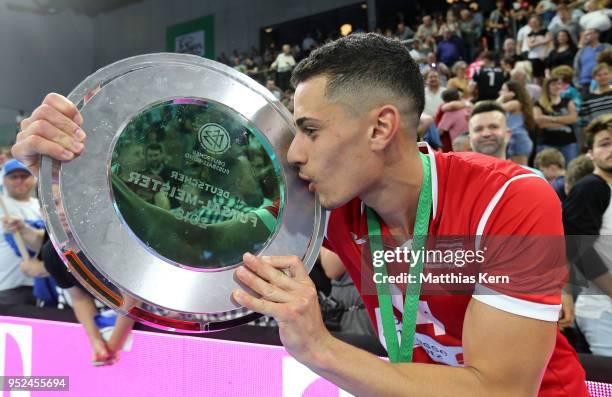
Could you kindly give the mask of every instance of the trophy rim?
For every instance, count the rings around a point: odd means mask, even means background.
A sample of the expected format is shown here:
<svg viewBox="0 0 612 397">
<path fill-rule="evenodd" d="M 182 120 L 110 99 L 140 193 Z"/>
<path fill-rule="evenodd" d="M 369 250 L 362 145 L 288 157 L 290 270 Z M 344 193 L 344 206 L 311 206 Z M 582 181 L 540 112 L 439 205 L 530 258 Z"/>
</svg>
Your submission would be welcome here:
<svg viewBox="0 0 612 397">
<path fill-rule="evenodd" d="M 75 208 L 75 201 L 86 206 L 95 194 L 71 182 L 79 166 L 81 174 L 91 166 L 90 161 L 100 162 L 100 155 L 106 155 L 104 170 L 110 171 L 110 160 L 114 145 L 126 124 L 141 110 L 138 105 L 146 102 L 146 107 L 168 100 L 167 85 L 173 85 L 174 89 L 192 75 L 207 74 L 204 78 L 194 82 L 192 92 L 206 95 L 179 95 L 217 102 L 229 108 L 254 125 L 269 142 L 276 154 L 282 143 L 286 146 L 296 131 L 291 114 L 268 90 L 247 76 L 225 65 L 193 55 L 166 53 L 158 53 L 135 56 L 116 62 L 99 70 L 86 78 L 67 97 L 87 114 L 87 103 L 99 111 L 109 91 L 122 99 L 118 79 L 122 83 L 139 73 L 144 76 L 159 69 L 180 71 L 188 77 L 183 78 L 174 76 L 172 81 L 155 89 L 155 82 L 144 88 L 139 103 L 122 103 L 123 112 L 132 115 L 113 124 L 96 136 L 88 130 L 88 147 L 80 157 L 66 164 L 43 156 L 40 171 L 39 194 L 45 220 L 49 228 L 51 241 L 63 260 L 81 283 L 98 298 L 115 309 L 156 327 L 180 331 L 180 328 L 146 319 L 130 310 L 142 303 L 168 318 L 196 317 L 202 326 L 197 332 L 224 328 L 211 326 L 215 322 L 206 318 L 224 315 L 252 318 L 252 312 L 246 312 L 231 299 L 231 290 L 242 287 L 232 274 L 241 261 L 229 267 L 203 272 L 179 267 L 150 250 L 139 249 L 138 253 L 146 252 L 148 262 L 128 252 L 143 244 L 132 236 L 125 245 L 114 247 L 125 249 L 123 269 L 108 265 L 96 245 L 114 244 L 117 240 L 105 235 L 101 244 L 100 237 L 89 231 L 89 226 L 78 226 L 72 221 L 66 228 L 61 224 L 55 203 L 56 198 L 70 210 Z M 314 266 L 323 238 L 326 216 L 318 201 L 318 197 L 310 192 L 287 162 L 285 152 L 280 160 L 285 189 L 285 207 L 279 215 L 277 226 L 260 255 L 295 255 L 301 258 L 308 272 Z M 103 285 L 125 298 L 119 302 L 110 299 L 101 290 L 100 285 L 82 274 L 65 254 L 69 251 L 86 258 L 91 271 Z M 111 215 L 107 208 L 114 204 L 109 171 L 102 190 L 101 171 L 93 171 L 89 181 L 98 187 L 97 195 L 104 194 L 106 213 Z M 118 211 L 114 210 L 104 231 L 118 233 L 128 224 L 122 223 Z M 238 94 L 228 97 L 210 88 L 219 82 L 228 83 Z M 88 103 L 84 99 L 98 83 L 103 89 L 91 97 Z M 208 287 L 224 286 L 210 296 L 201 293 Z M 296 232 L 291 226 L 296 224 L 303 226 L 310 223 L 308 230 Z M 97 139 L 104 148 L 91 147 L 91 142 Z M 118 258 L 113 252 L 102 249 L 111 258 Z M 289 244 L 289 249 L 283 252 L 284 244 Z M 238 318 L 231 321 L 231 326 L 236 325 Z M 296 237 L 300 243 L 291 245 Z M 147 283 L 139 280 L 146 275 Z M 177 292 L 179 297 L 167 297 Z M 92 216 L 85 220 L 98 219 Z M 148 93 L 156 97 L 147 97 Z"/>
</svg>

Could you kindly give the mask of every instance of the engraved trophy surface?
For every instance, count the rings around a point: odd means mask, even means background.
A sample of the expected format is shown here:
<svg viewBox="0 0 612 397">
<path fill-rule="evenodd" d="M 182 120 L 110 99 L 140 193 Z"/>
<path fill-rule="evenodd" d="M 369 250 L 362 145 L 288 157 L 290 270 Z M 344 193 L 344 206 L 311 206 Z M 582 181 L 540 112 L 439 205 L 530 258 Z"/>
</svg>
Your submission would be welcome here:
<svg viewBox="0 0 612 397">
<path fill-rule="evenodd" d="M 312 268 L 322 241 L 325 217 L 318 201 L 287 162 L 287 151 L 294 134 L 291 116 L 272 94 L 248 77 L 222 64 L 195 56 L 180 54 L 150 54 L 125 59 L 97 71 L 75 88 L 68 98 L 76 104 L 84 118 L 83 128 L 88 134 L 85 152 L 73 161 L 64 163 L 44 157 L 40 169 L 39 194 L 52 243 L 75 277 L 94 295 L 109 306 L 140 321 L 160 328 L 185 332 L 207 332 L 243 324 L 260 316 L 238 306 L 230 297 L 232 289 L 241 288 L 234 276 L 235 267 L 241 263 L 244 251 L 259 255 L 296 255 L 303 260 L 308 271 Z"/>
</svg>

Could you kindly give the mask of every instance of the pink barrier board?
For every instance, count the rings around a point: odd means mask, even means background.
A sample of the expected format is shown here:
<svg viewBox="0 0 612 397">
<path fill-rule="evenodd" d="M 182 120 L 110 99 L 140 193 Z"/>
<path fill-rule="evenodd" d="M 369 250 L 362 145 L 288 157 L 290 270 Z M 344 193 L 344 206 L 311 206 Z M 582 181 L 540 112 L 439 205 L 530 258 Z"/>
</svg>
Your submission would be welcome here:
<svg viewBox="0 0 612 397">
<path fill-rule="evenodd" d="M 173 335 L 134 331 L 131 352 L 122 352 L 120 361 L 113 366 L 95 367 L 89 362 L 91 351 L 84 329 L 78 324 L 0 316 L 0 376 L 68 376 L 69 391 L 53 393 L 58 396 L 116 397 L 127 396 L 168 397 L 192 396 L 223 397 L 243 396 L 290 397 L 347 397 L 351 395 L 317 375 L 290 357 L 282 347 L 214 340 L 183 335 Z M 593 397 L 612 397 L 612 385 L 594 382 L 586 382 Z M 48 396 L 49 391 L 10 391 L 4 390 L 0 397 Z"/>
<path fill-rule="evenodd" d="M 51 392 L 56 396 L 118 397 L 123 396 L 172 397 L 177 396 L 243 396 L 298 397 L 350 396 L 346 392 L 315 374 L 289 356 L 282 347 L 216 340 L 187 336 L 134 331 L 131 352 L 122 352 L 119 362 L 113 366 L 95 367 L 90 363 L 91 351 L 84 329 L 78 324 L 0 316 L 0 376 L 69 376 L 69 392 Z M 10 392 L 5 390 L 0 393 L 1 397 L 49 396 L 50 391 Z"/>
</svg>

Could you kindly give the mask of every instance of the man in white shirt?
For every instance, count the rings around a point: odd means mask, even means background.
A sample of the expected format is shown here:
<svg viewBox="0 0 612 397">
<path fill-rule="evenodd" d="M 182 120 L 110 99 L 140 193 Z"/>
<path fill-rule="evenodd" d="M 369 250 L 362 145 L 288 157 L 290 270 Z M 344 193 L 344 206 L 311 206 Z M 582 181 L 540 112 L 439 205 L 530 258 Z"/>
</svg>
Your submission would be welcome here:
<svg viewBox="0 0 612 397">
<path fill-rule="evenodd" d="M 439 77 L 439 73 L 434 68 L 428 68 L 424 71 L 423 75 L 425 82 L 425 105 L 423 113 L 433 116 L 434 118 L 439 106 L 443 103 L 442 94 L 445 88 L 441 86 Z"/>
<path fill-rule="evenodd" d="M 2 219 L 0 242 L 0 305 L 34 304 L 34 299 L 32 294 L 33 278 L 25 274 L 20 267 L 22 263 L 29 264 L 20 255 L 15 242 L 14 232 L 18 230 L 28 250 L 36 251 L 40 248 L 45 230 L 32 227 L 34 223 L 42 224 L 42 219 L 39 202 L 36 198 L 31 197 L 31 192 L 36 183 L 35 177 L 29 171 L 26 166 L 16 160 L 9 160 L 4 166 L 3 182 L 5 189 L 5 194 L 1 197 L 9 214 L 0 211 Z"/>
<path fill-rule="evenodd" d="M 282 48 L 282 53 L 279 54 L 274 62 L 272 63 L 271 68 L 277 71 L 277 75 L 276 84 L 283 92 L 290 87 L 290 82 L 291 72 L 296 63 L 294 57 L 291 55 L 290 50 L 291 49 L 289 44 L 284 44 Z"/>
</svg>

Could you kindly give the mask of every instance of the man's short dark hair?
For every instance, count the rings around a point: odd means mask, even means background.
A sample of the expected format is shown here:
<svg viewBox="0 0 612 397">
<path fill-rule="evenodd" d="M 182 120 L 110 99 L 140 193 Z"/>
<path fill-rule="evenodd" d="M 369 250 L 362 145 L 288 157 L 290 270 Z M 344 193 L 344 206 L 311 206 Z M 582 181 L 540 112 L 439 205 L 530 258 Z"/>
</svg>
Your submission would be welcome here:
<svg viewBox="0 0 612 397">
<path fill-rule="evenodd" d="M 486 51 L 481 55 L 482 59 L 494 63 L 496 62 L 496 56 L 494 52 L 490 51 Z"/>
<path fill-rule="evenodd" d="M 424 108 L 424 84 L 418 67 L 410 55 L 408 49 L 399 41 L 387 38 L 381 35 L 373 33 L 356 33 L 329 43 L 313 51 L 294 68 L 291 80 L 294 86 L 311 78 L 323 75 L 328 78 L 325 96 L 332 98 L 341 95 L 345 98 L 361 101 L 367 99 L 367 94 L 377 88 L 396 96 L 399 100 L 398 105 L 406 105 L 399 108 L 415 115 L 414 120 L 415 126 Z"/>
<path fill-rule="evenodd" d="M 481 101 L 476 103 L 476 104 L 472 111 L 470 118 L 480 113 L 483 113 L 495 111 L 502 113 L 505 117 L 505 111 L 501 105 L 495 101 Z"/>
</svg>

